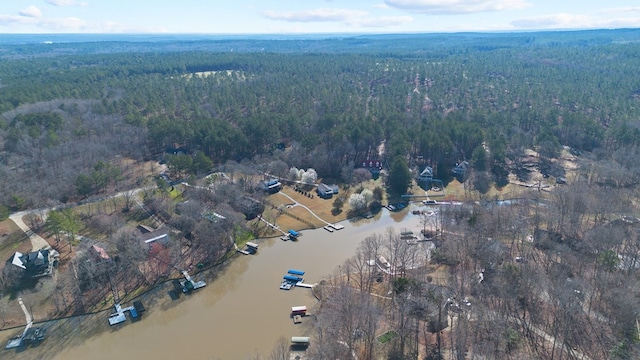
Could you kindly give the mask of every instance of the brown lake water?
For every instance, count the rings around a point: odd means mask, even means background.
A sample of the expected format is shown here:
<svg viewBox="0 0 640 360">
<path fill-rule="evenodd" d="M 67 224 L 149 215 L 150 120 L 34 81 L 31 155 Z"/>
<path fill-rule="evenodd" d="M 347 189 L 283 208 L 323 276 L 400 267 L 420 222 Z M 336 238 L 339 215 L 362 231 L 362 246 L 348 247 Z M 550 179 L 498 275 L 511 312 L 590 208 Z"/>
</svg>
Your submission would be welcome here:
<svg viewBox="0 0 640 360">
<path fill-rule="evenodd" d="M 305 270 L 304 283 L 315 283 L 328 276 L 348 258 L 354 255 L 359 244 L 369 235 L 383 233 L 392 226 L 397 234 L 406 229 L 417 232 L 422 228 L 419 216 L 412 215 L 409 210 L 391 214 L 384 208 L 374 219 L 342 222 L 344 229 L 330 233 L 324 229 L 306 230 L 297 242 L 283 241 L 278 238 L 257 240 L 260 245 L 258 253 L 252 256 L 239 255 L 205 287 L 188 296 L 172 301 L 167 294 L 168 287 L 159 289 L 155 300 L 144 303 L 148 310 L 140 321 L 133 323 L 129 321 L 111 328 L 107 323 L 108 312 L 79 319 L 58 321 L 50 327 L 47 339 L 37 348 L 29 348 L 22 352 L 5 351 L 2 357 L 20 359 L 47 358 L 64 360 L 107 359 L 243 359 L 248 355 L 258 352 L 267 356 L 280 336 L 288 339 L 292 336 L 310 335 L 309 323 L 294 324 L 289 315 L 292 306 L 305 305 L 311 310 L 316 303 L 310 289 L 297 288 L 287 291 L 278 289 L 283 275 L 291 268 Z M 5 331 L 0 337 L 0 342 L 7 335 Z M 200 280 L 204 276 L 196 275 L 194 280 Z"/>
</svg>

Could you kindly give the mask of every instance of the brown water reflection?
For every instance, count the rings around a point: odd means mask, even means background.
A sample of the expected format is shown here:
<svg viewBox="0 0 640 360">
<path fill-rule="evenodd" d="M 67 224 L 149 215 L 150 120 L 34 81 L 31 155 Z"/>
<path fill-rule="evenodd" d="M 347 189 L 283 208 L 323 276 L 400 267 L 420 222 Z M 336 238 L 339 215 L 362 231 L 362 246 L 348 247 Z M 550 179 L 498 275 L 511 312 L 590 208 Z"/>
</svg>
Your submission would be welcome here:
<svg viewBox="0 0 640 360">
<path fill-rule="evenodd" d="M 392 217 L 384 209 L 379 218 L 342 223 L 345 229 L 331 233 L 323 229 L 303 231 L 303 235 L 298 242 L 284 242 L 276 238 L 261 240 L 258 254 L 254 256 L 238 256 L 202 289 L 190 296 L 172 302 L 167 294 L 169 286 L 158 288 L 153 299 L 144 299 L 147 310 L 142 320 L 135 323 L 127 322 L 116 328 L 109 328 L 106 313 L 92 316 L 56 322 L 49 327 L 49 336 L 41 346 L 20 353 L 5 351 L 3 358 L 27 359 L 38 358 L 69 359 L 163 359 L 187 357 L 191 359 L 243 359 L 246 355 L 257 352 L 267 355 L 279 337 L 303 335 L 307 327 L 293 324 L 289 316 L 291 306 L 302 305 L 312 307 L 316 302 L 309 289 L 296 288 L 288 292 L 278 289 L 281 278 L 290 267 L 305 270 L 305 283 L 318 282 L 354 254 L 360 242 L 373 233 L 383 233 L 390 225 L 398 233 L 405 228 L 418 232 L 421 228 L 420 218 L 405 211 Z M 197 275 L 195 279 L 200 280 L 204 275 Z M 5 332 L 0 337 L 12 335 Z"/>
</svg>

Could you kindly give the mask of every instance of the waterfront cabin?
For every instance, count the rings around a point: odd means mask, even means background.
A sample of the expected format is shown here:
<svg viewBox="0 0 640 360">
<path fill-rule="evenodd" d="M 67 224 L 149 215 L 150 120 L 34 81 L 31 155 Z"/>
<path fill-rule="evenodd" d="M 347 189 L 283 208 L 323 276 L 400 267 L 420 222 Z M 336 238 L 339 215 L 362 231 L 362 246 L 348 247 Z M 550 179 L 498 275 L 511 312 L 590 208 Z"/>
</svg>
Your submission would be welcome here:
<svg viewBox="0 0 640 360">
<path fill-rule="evenodd" d="M 305 274 L 305 272 L 301 270 L 291 269 L 289 269 L 288 272 L 288 274 L 301 276 Z"/>
</svg>

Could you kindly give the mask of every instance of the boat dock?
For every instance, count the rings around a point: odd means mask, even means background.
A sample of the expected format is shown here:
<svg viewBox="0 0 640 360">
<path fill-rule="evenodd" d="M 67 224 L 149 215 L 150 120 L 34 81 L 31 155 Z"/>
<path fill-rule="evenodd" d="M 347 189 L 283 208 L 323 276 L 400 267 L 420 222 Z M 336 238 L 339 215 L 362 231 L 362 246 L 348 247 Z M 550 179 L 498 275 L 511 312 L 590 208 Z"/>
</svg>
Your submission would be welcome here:
<svg viewBox="0 0 640 360">
<path fill-rule="evenodd" d="M 305 274 L 305 272 L 301 270 L 293 269 L 289 269 L 286 276 L 284 275 L 279 289 L 286 290 L 290 290 L 298 284 L 303 282 L 305 280 L 301 276 Z"/>
<path fill-rule="evenodd" d="M 292 314 L 297 315 L 305 315 L 307 311 L 307 307 L 305 306 L 293 306 L 291 310 Z"/>
<path fill-rule="evenodd" d="M 183 270 L 182 273 L 186 280 L 182 280 L 178 282 L 182 285 L 182 291 L 185 293 L 204 287 L 207 284 L 203 281 L 201 281 L 195 282 L 188 273 L 187 271 Z"/>
<path fill-rule="evenodd" d="M 327 225 L 322 228 L 331 233 L 335 231 L 334 230 L 333 227 L 332 227 L 328 225 Z"/>
<path fill-rule="evenodd" d="M 294 283 L 302 282 L 304 280 L 302 277 L 289 275 L 285 275 L 284 277 L 283 275 L 283 279 Z"/>
<path fill-rule="evenodd" d="M 335 230 L 339 230 L 344 229 L 344 226 L 340 224 L 328 224 L 330 225 L 326 225 L 334 229 Z"/>
<path fill-rule="evenodd" d="M 5 347 L 5 350 L 16 348 L 24 346 L 28 344 L 35 344 L 45 339 L 46 329 L 41 328 L 37 327 L 30 327 L 25 330 L 21 336 L 14 338 L 10 339 Z"/>
<path fill-rule="evenodd" d="M 236 248 L 236 251 L 242 254 L 247 255 L 251 255 L 256 253 L 259 246 L 258 244 L 252 242 L 248 242 L 244 245 L 246 245 L 246 248 L 245 249 L 241 249 L 237 247 L 238 246 L 234 244 Z"/>
<path fill-rule="evenodd" d="M 26 326 L 23 332 L 20 336 L 9 339 L 4 349 L 10 349 L 17 348 L 25 346 L 29 344 L 35 344 L 45 339 L 46 329 L 41 328 L 33 327 L 33 319 L 31 315 L 28 311 L 21 298 L 18 298 L 18 302 L 24 313 L 26 318 Z"/>
<path fill-rule="evenodd" d="M 302 317 L 307 316 L 307 307 L 305 306 L 295 306 L 291 308 L 291 313 L 293 320 L 294 324 L 297 324 L 302 322 Z"/>
<path fill-rule="evenodd" d="M 140 301 L 136 301 L 133 306 L 123 308 L 119 303 L 114 305 L 115 310 L 116 312 L 111 314 L 108 320 L 110 325 L 112 326 L 126 321 L 126 312 L 128 311 L 133 321 L 138 320 L 141 315 L 141 313 L 145 311 L 144 307 Z"/>
</svg>

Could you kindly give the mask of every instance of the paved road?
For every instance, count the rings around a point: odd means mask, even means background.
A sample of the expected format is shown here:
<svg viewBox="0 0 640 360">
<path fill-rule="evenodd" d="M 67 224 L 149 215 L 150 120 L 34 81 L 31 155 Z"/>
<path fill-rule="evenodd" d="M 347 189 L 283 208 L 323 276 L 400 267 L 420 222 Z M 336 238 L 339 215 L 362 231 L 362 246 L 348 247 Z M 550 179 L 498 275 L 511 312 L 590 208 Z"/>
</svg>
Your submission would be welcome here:
<svg viewBox="0 0 640 360">
<path fill-rule="evenodd" d="M 50 248 L 49 244 L 46 240 L 36 233 L 23 221 L 23 217 L 27 215 L 32 213 L 34 211 L 21 211 L 23 212 L 14 213 L 9 217 L 24 233 L 28 235 L 32 246 L 32 251 L 36 251 L 45 248 Z"/>
</svg>

